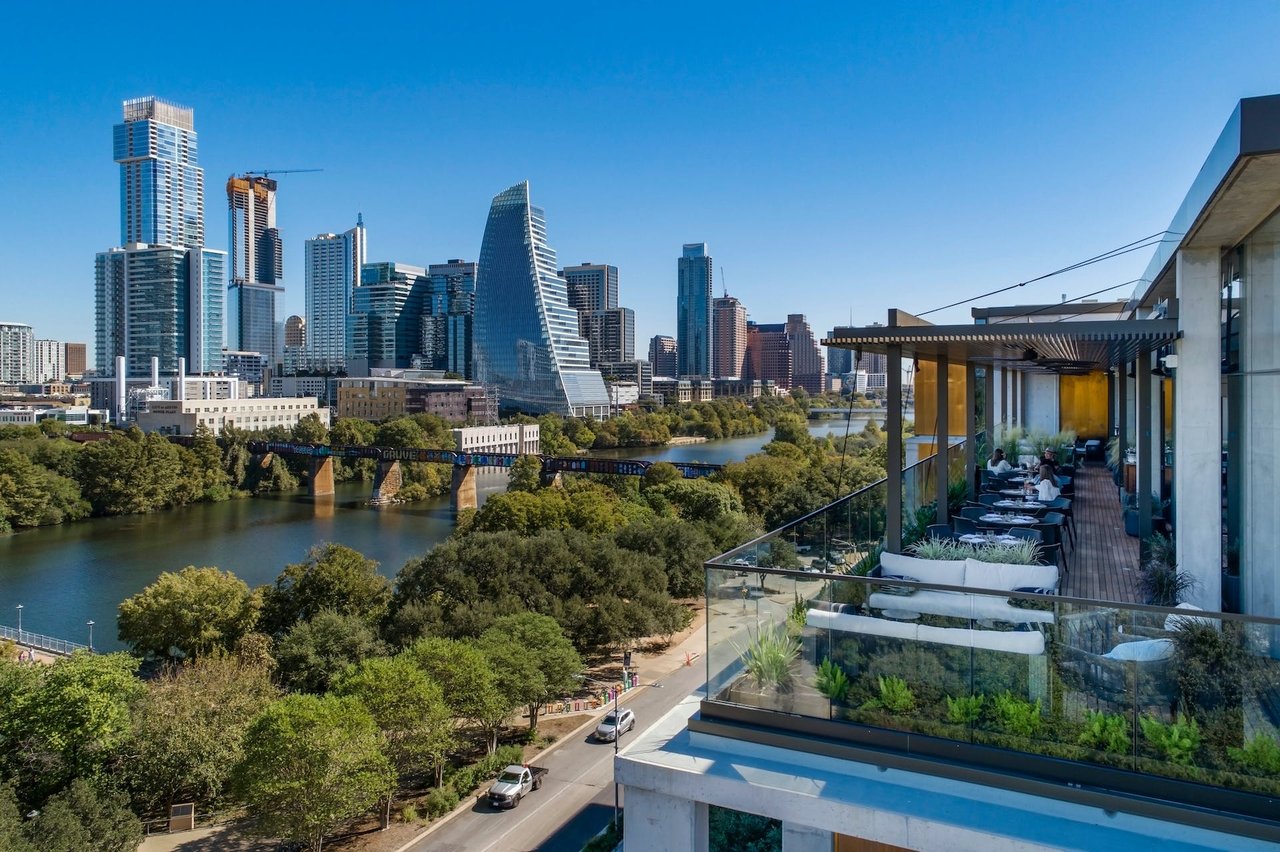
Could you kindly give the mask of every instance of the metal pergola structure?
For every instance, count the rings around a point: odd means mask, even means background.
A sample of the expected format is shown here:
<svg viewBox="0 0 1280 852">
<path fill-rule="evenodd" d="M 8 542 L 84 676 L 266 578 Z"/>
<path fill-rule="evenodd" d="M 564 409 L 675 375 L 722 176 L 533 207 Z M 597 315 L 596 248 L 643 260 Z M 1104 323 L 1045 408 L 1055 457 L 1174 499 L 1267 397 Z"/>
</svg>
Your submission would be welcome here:
<svg viewBox="0 0 1280 852">
<path fill-rule="evenodd" d="M 1151 370 L 1153 354 L 1178 338 L 1177 320 L 1167 318 L 953 325 L 935 326 L 897 309 L 890 310 L 887 326 L 837 327 L 822 345 L 887 356 L 887 415 L 888 459 L 902 459 L 902 360 L 927 361 L 937 363 L 936 409 L 939 413 L 934 441 L 940 470 L 948 469 L 948 417 L 948 372 L 951 364 L 965 365 L 965 465 L 970 477 L 976 462 L 976 372 L 984 368 L 986 393 L 983 421 L 988 430 L 994 425 L 995 368 L 1000 368 L 1001 396 L 1015 400 L 1011 410 L 1017 415 L 1021 375 L 1028 373 L 1071 375 L 1105 372 L 1112 376 L 1112 409 L 1115 414 L 1122 456 L 1128 431 L 1126 398 L 1130 364 L 1135 366 L 1137 430 L 1139 525 L 1143 539 L 1150 534 L 1152 513 L 1152 443 L 1153 439 Z M 888 477 L 886 547 L 893 552 L 901 549 L 902 523 L 902 479 L 891 473 Z M 949 517 L 946 477 L 936 477 L 939 521 Z"/>
</svg>

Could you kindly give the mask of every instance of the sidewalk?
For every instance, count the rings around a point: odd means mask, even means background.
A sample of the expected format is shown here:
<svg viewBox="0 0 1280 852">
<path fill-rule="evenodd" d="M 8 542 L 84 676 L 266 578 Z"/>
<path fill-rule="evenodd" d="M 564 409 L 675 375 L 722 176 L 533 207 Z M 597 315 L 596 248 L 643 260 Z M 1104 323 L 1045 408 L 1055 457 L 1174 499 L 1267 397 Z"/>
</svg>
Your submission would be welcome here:
<svg viewBox="0 0 1280 852">
<path fill-rule="evenodd" d="M 268 852 L 278 847 L 278 842 L 245 838 L 231 832 L 232 824 L 228 824 L 172 834 L 152 835 L 144 841 L 138 852 Z M 661 652 L 654 654 L 633 653 L 633 668 L 638 674 L 637 684 L 645 685 L 653 683 L 686 665 L 686 661 L 699 666 L 706 647 L 706 629 L 705 610 L 699 610 L 689 628 L 677 635 L 680 639 Z M 416 843 L 474 805 L 474 798 L 465 800 L 452 812 L 414 831 L 403 849 Z M 370 836 L 370 840 L 401 832 L 410 827 L 400 823 L 388 831 Z M 592 711 L 593 715 L 601 715 L 611 709 L 611 705 L 604 705 Z M 633 689 L 621 694 L 619 701 L 625 704 L 630 695 L 640 690 Z M 551 745 L 543 754 L 568 741 L 567 736 Z M 337 840 L 335 848 L 351 849 L 356 848 Z M 375 841 L 366 843 L 370 847 L 381 847 L 385 845 Z M 595 723 L 593 719 L 579 727 L 583 730 Z"/>
</svg>

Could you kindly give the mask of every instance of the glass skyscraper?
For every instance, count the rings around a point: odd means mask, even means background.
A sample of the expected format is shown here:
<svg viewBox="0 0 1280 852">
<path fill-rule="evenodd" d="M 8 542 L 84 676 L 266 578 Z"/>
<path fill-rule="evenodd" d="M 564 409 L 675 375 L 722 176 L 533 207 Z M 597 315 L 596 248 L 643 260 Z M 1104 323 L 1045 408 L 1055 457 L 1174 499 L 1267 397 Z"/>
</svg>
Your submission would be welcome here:
<svg viewBox="0 0 1280 852">
<path fill-rule="evenodd" d="M 678 260 L 677 325 L 677 369 L 679 376 L 711 377 L 712 329 L 712 258 L 708 255 L 706 243 L 684 244 L 682 255 Z"/>
<path fill-rule="evenodd" d="M 579 335 L 577 312 L 569 305 L 566 282 L 557 273 L 556 253 L 547 245 L 545 211 L 531 205 L 527 181 L 494 196 L 484 234 L 478 268 L 474 330 L 474 365 L 476 382 L 495 387 L 501 405 L 533 413 L 550 412 L 579 416 L 603 417 L 609 412 L 609 399 L 600 373 L 590 367 L 587 341 Z"/>
<path fill-rule="evenodd" d="M 203 171 L 198 165 L 197 135 L 194 129 L 193 110 L 153 97 L 126 100 L 123 105 L 123 123 L 114 126 L 113 140 L 114 158 L 120 165 L 121 195 L 121 245 L 138 243 L 199 248 L 205 244 Z"/>
<path fill-rule="evenodd" d="M 413 355 L 418 352 L 422 317 L 426 303 L 429 281 L 425 269 L 407 264 L 390 262 L 365 263 L 361 271 L 361 285 L 355 289 L 352 310 L 348 321 L 347 354 L 350 361 L 366 361 L 369 367 L 392 368 L 408 368 Z"/>
<path fill-rule="evenodd" d="M 116 356 L 124 356 L 129 375 L 146 375 L 154 355 L 165 373 L 176 373 L 179 358 L 185 358 L 191 374 L 222 370 L 225 323 L 226 253 L 205 248 L 203 171 L 198 165 L 198 150 L 192 110 L 148 96 L 123 102 L 123 122 L 113 127 L 113 155 L 121 170 L 121 247 L 98 253 L 95 260 L 95 363 L 100 376 L 114 376 Z"/>
<path fill-rule="evenodd" d="M 428 266 L 429 288 L 422 318 L 419 350 L 426 368 L 455 373 L 472 379 L 472 343 L 477 263 L 451 258 L 447 263 Z"/>
<path fill-rule="evenodd" d="M 345 372 L 347 356 L 347 327 L 355 289 L 359 285 L 361 270 L 366 258 L 367 239 L 362 217 L 358 215 L 357 226 L 341 234 L 322 234 L 305 242 L 305 286 L 306 292 L 307 360 L 309 369 L 321 372 Z"/>
</svg>

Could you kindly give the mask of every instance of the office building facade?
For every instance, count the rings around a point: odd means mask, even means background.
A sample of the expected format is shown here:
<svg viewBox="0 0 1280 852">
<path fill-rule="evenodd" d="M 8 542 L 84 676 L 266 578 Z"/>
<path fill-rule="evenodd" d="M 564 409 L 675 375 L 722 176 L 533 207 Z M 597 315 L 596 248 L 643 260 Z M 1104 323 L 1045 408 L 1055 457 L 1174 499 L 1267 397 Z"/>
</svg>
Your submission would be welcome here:
<svg viewBox="0 0 1280 852">
<path fill-rule="evenodd" d="M 823 377 L 824 370 L 820 348 L 804 315 L 798 314 L 789 314 L 785 327 L 791 347 L 792 376 L 791 387 L 802 386 L 809 394 L 821 394 L 824 388 Z"/>
<path fill-rule="evenodd" d="M 530 412 L 554 412 L 579 416 L 602 417 L 608 415 L 608 397 L 599 371 L 591 369 L 587 342 L 579 333 L 577 312 L 569 306 L 566 283 L 557 273 L 555 252 L 547 243 L 545 212 L 531 205 L 527 181 L 494 196 L 486 225 L 478 267 L 474 332 L 474 369 L 477 382 L 497 388 L 502 405 Z"/>
<path fill-rule="evenodd" d="M 747 311 L 739 299 L 726 295 L 713 300 L 712 314 L 713 318 L 713 343 L 712 374 L 714 378 L 735 378 L 744 376 L 747 339 Z"/>
<path fill-rule="evenodd" d="M 779 389 L 788 390 L 792 387 L 792 345 L 784 323 L 762 324 L 748 322 L 748 341 L 744 367 L 747 379 L 773 382 Z"/>
<path fill-rule="evenodd" d="M 427 271 L 428 287 L 424 309 L 421 319 L 419 352 L 424 368 L 454 373 L 470 380 L 472 373 L 472 346 L 477 264 L 459 259 L 451 259 L 447 263 L 430 265 Z"/>
<path fill-rule="evenodd" d="M 596 310 L 584 315 L 583 335 L 588 340 L 590 365 L 598 369 L 602 363 L 632 360 L 635 356 L 634 335 L 635 320 L 634 311 L 628 308 L 615 308 L 606 310 Z"/>
<path fill-rule="evenodd" d="M 407 368 L 420 346 L 421 319 L 426 302 L 429 285 L 426 268 L 394 262 L 365 263 L 361 271 L 361 283 L 353 293 L 352 311 L 347 324 L 347 357 L 349 362 L 361 362 L 372 368 Z"/>
<path fill-rule="evenodd" d="M 347 328 L 355 288 L 360 284 L 360 275 L 367 256 L 367 235 L 362 216 L 358 216 L 356 227 L 341 234 L 322 234 L 306 241 L 304 266 L 306 309 L 305 317 L 308 329 L 307 360 L 309 369 L 323 373 L 345 372 L 347 352 Z"/>
<path fill-rule="evenodd" d="M 559 272 L 566 282 L 570 306 L 582 313 L 588 314 L 600 310 L 608 310 L 619 306 L 618 268 L 610 265 L 585 262 L 581 265 L 566 267 Z"/>
<path fill-rule="evenodd" d="M 283 275 L 283 254 L 280 234 L 276 226 L 276 198 L 277 182 L 265 177 L 252 175 L 229 177 L 226 187 L 229 211 L 229 250 L 230 276 L 232 281 L 251 281 L 267 284 L 278 284 Z"/>
<path fill-rule="evenodd" d="M 30 384 L 35 381 L 36 365 L 36 343 L 32 326 L 22 323 L 0 322 L 0 384 Z"/>
<path fill-rule="evenodd" d="M 87 370 L 87 344 L 78 342 L 66 342 L 64 346 L 65 369 L 69 379 L 76 380 L 83 378 Z"/>
<path fill-rule="evenodd" d="M 674 378 L 677 374 L 678 368 L 678 344 L 674 337 L 663 335 L 655 335 L 650 339 L 649 354 L 649 360 L 653 376 Z"/>
<path fill-rule="evenodd" d="M 678 260 L 677 315 L 677 372 L 679 376 L 711 376 L 712 332 L 712 296 L 713 262 L 705 243 L 684 244 L 682 255 Z"/>
</svg>

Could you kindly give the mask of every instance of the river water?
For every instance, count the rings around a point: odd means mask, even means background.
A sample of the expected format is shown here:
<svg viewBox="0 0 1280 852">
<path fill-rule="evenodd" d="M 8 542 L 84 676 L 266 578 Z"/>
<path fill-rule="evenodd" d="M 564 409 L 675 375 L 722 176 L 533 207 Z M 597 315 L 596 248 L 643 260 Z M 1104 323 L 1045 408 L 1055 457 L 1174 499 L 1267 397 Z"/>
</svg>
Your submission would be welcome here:
<svg viewBox="0 0 1280 852">
<path fill-rule="evenodd" d="M 318 503 L 299 492 L 209 504 L 197 504 L 156 514 L 94 519 L 0 536 L 0 624 L 17 626 L 17 605 L 22 604 L 22 630 L 87 644 L 89 620 L 94 621 L 93 646 L 100 650 L 123 648 L 116 635 L 116 609 L 119 603 L 151 583 L 161 572 L 178 570 L 188 565 L 216 567 L 233 572 L 251 586 L 272 583 L 286 564 L 301 561 L 312 546 L 326 541 L 345 544 L 378 561 L 382 572 L 392 578 L 407 561 L 421 556 L 451 533 L 454 519 L 448 496 L 420 503 L 376 508 L 366 506 L 370 484 L 340 484 L 333 499 Z M 615 457 L 724 464 L 758 452 L 772 435 L 764 435 L 666 447 L 621 449 L 596 453 Z M 480 500 L 505 488 L 505 471 L 481 472 L 478 491 Z M 810 423 L 811 434 L 844 433 L 843 419 Z M 860 431 L 866 419 L 856 419 L 849 428 Z"/>
</svg>

